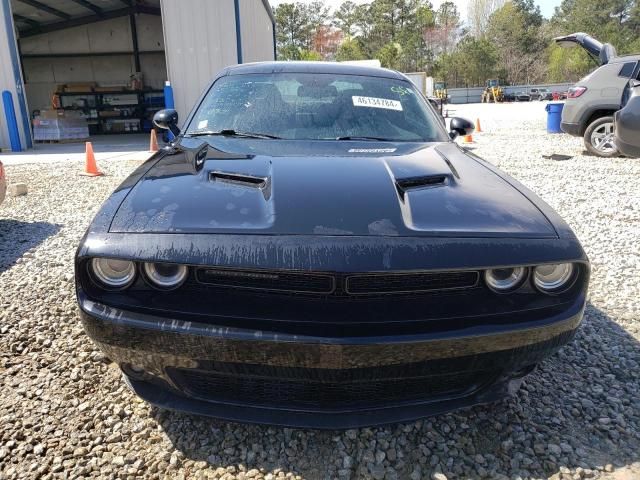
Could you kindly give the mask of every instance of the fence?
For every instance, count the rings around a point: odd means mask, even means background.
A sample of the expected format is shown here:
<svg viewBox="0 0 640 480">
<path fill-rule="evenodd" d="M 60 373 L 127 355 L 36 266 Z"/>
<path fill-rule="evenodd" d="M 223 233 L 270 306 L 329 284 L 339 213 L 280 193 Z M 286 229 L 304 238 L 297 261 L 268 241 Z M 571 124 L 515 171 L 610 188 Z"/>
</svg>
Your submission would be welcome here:
<svg viewBox="0 0 640 480">
<path fill-rule="evenodd" d="M 450 103 L 454 104 L 475 103 L 480 103 L 483 90 L 485 89 L 482 87 L 473 87 L 469 88 L 456 88 L 448 89 L 448 93 L 450 96 Z M 531 88 L 544 88 L 548 89 L 552 92 L 565 92 L 574 84 L 568 83 L 561 83 L 559 84 L 522 85 L 502 87 L 505 93 L 509 93 L 514 94 L 521 91 L 529 92 Z"/>
</svg>

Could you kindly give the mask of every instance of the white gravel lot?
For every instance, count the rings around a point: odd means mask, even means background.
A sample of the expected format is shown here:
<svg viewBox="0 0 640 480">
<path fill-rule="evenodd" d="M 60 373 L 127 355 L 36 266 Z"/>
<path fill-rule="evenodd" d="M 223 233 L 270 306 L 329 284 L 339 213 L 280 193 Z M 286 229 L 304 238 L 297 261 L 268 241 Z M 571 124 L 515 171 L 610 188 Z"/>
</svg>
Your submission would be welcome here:
<svg viewBox="0 0 640 480">
<path fill-rule="evenodd" d="M 99 165 L 109 176 L 98 178 L 79 177 L 81 162 L 7 166 L 9 181 L 29 184 L 28 196 L 8 199 L 0 208 L 0 479 L 71 478 L 190 478 L 243 479 L 252 478 L 359 479 L 550 478 L 559 479 L 604 478 L 632 480 L 640 476 L 640 159 L 602 159 L 584 155 L 581 139 L 545 133 L 544 103 L 527 104 L 451 106 L 457 114 L 480 119 L 485 133 L 475 135 L 474 151 L 507 171 L 550 203 L 572 225 L 593 263 L 590 299 L 583 326 L 574 341 L 528 377 L 518 395 L 491 406 L 477 407 L 408 424 L 335 432 L 239 425 L 151 408 L 128 391 L 117 370 L 92 344 L 80 326 L 73 288 L 73 258 L 76 245 L 99 205 L 139 162 L 118 160 Z M 545 160 L 540 156 L 553 153 L 574 155 L 567 161 Z"/>
</svg>

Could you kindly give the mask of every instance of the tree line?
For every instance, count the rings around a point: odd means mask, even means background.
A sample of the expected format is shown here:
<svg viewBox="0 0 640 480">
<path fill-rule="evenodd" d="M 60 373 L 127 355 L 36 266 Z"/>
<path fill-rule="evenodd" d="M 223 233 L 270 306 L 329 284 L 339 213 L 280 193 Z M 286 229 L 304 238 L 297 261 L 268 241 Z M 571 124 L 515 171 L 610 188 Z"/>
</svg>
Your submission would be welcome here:
<svg viewBox="0 0 640 480">
<path fill-rule="evenodd" d="M 613 44 L 620 53 L 640 53 L 640 0 L 563 0 L 550 19 L 544 18 L 534 0 L 470 0 L 465 23 L 454 1 L 444 1 L 437 9 L 427 0 L 373 0 L 369 3 L 359 4 L 346 0 L 335 10 L 330 10 L 322 0 L 309 2 L 282 3 L 274 9 L 278 58 L 284 60 L 346 60 L 379 59 L 383 66 L 405 72 L 424 71 L 438 80 L 447 82 L 450 87 L 483 85 L 487 79 L 496 78 L 510 84 L 575 81 L 595 67 L 594 61 L 581 48 L 565 49 L 554 44 L 553 37 L 583 31 L 602 41 Z"/>
</svg>

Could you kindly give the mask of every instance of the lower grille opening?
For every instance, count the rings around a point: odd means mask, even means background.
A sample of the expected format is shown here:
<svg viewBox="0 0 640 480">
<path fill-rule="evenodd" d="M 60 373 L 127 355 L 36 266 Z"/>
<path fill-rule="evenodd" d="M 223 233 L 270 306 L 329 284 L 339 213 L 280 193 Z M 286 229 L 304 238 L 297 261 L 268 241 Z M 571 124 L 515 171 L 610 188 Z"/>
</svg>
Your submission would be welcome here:
<svg viewBox="0 0 640 480">
<path fill-rule="evenodd" d="M 327 382 L 311 380 L 237 376 L 216 372 L 187 369 L 171 369 L 167 372 L 176 385 L 188 395 L 203 400 L 278 407 L 290 407 L 328 409 L 338 409 L 348 407 L 371 407 L 420 401 L 428 401 L 461 396 L 471 394 L 489 381 L 494 375 L 488 372 L 477 371 L 409 378 L 368 380 L 358 381 L 354 379 L 347 382 Z M 318 378 L 318 372 L 310 372 L 310 378 Z"/>
</svg>

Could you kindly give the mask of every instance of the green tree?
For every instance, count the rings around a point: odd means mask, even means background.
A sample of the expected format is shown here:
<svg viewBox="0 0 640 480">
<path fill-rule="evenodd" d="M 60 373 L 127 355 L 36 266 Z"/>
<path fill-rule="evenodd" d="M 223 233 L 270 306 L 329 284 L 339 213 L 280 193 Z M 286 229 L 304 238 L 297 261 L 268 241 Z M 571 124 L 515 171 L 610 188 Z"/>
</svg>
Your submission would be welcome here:
<svg viewBox="0 0 640 480">
<path fill-rule="evenodd" d="M 368 58 L 363 51 L 361 43 L 359 39 L 346 38 L 340 45 L 336 54 L 336 60 L 338 61 L 359 60 L 363 60 Z"/>
<path fill-rule="evenodd" d="M 502 76 L 512 84 L 528 84 L 540 82 L 545 79 L 547 72 L 547 58 L 545 52 L 547 40 L 543 37 L 542 26 L 544 21 L 539 8 L 530 0 L 513 0 L 506 3 L 490 16 L 486 31 L 486 38 L 500 48 L 496 49 Z"/>
<path fill-rule="evenodd" d="M 299 51 L 299 60 L 310 61 L 322 61 L 323 59 L 322 55 L 319 53 L 315 51 L 305 50 L 304 49 Z"/>
<path fill-rule="evenodd" d="M 620 54 L 637 52 L 640 47 L 640 15 L 639 4 L 637 0 L 563 0 L 551 20 L 549 28 L 549 38 L 560 35 L 565 35 L 576 32 L 585 32 L 604 43 L 611 43 Z M 549 78 L 553 81 L 573 81 L 583 76 L 598 65 L 583 49 L 565 49 L 556 45 L 551 45 L 547 50 L 547 55 L 549 66 Z"/>
<path fill-rule="evenodd" d="M 350 37 L 355 34 L 355 30 L 359 20 L 358 6 L 352 0 L 348 0 L 343 2 L 334 14 L 333 24 L 343 32 L 346 37 Z"/>
<path fill-rule="evenodd" d="M 396 42 L 392 42 L 385 45 L 377 52 L 376 56 L 380 61 L 382 66 L 386 68 L 395 69 L 399 69 L 401 64 L 401 59 L 403 51 L 402 46 Z"/>
<path fill-rule="evenodd" d="M 297 60 L 299 57 L 299 50 L 304 46 L 305 36 L 305 30 L 309 20 L 305 16 L 305 11 L 302 4 L 298 3 L 283 3 L 274 9 L 274 14 L 276 21 L 276 38 L 278 58 L 285 60 Z"/>
<path fill-rule="evenodd" d="M 274 11 L 276 22 L 276 44 L 279 58 L 283 60 L 301 60 L 303 50 L 312 51 L 315 36 L 319 27 L 327 23 L 329 19 L 329 11 L 323 1 L 317 0 L 307 4 L 301 2 L 291 3 L 281 3 Z"/>
<path fill-rule="evenodd" d="M 495 45 L 485 38 L 477 39 L 471 36 L 467 36 L 459 43 L 455 54 L 455 58 L 464 68 L 461 73 L 462 78 L 467 86 L 483 86 L 487 79 L 494 77 L 496 73 L 496 67 L 498 59 L 498 54 Z"/>
<path fill-rule="evenodd" d="M 435 13 L 435 28 L 440 32 L 438 39 L 441 53 L 446 55 L 456 43 L 461 22 L 460 21 L 460 15 L 454 2 L 450 1 L 444 1 Z"/>
</svg>

